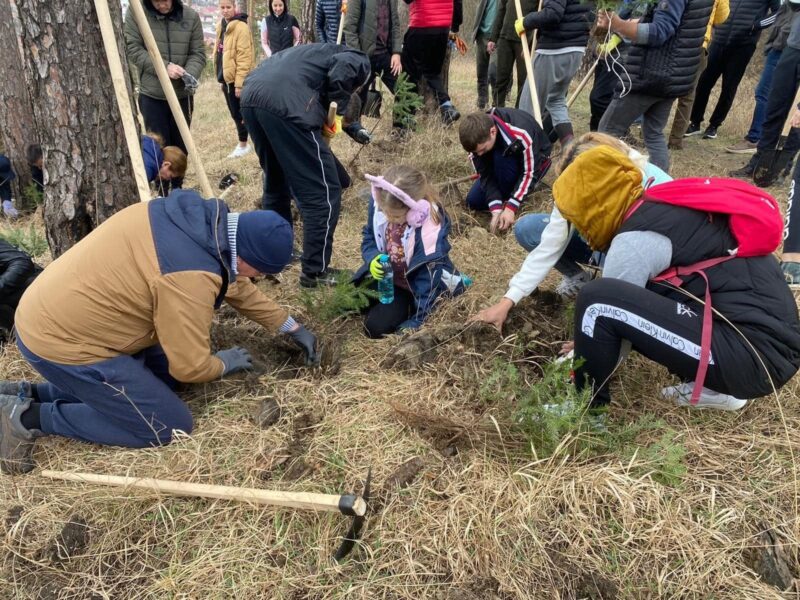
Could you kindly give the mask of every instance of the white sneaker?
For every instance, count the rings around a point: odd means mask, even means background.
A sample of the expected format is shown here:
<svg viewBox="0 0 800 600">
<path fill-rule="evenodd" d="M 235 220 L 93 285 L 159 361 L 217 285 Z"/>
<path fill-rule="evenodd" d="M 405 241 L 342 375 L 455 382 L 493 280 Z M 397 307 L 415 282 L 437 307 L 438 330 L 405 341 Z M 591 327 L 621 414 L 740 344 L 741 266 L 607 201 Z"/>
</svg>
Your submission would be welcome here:
<svg viewBox="0 0 800 600">
<path fill-rule="evenodd" d="M 243 147 L 237 145 L 233 151 L 226 157 L 230 159 L 235 158 L 239 158 L 246 155 L 252 151 L 252 147 L 248 144 L 247 146 Z"/>
<path fill-rule="evenodd" d="M 587 283 L 592 280 L 592 273 L 583 270 L 582 272 L 573 276 L 564 276 L 555 290 L 557 294 L 566 299 L 570 299 L 575 298 L 582 287 Z"/>
<path fill-rule="evenodd" d="M 694 381 L 666 387 L 661 390 L 661 395 L 666 399 L 672 399 L 677 406 L 699 409 L 710 409 L 728 411 L 734 411 L 739 410 L 747 404 L 747 400 L 739 399 L 728 394 L 723 394 L 703 387 L 697 404 L 692 406 L 691 402 L 692 394 L 694 390 Z"/>
</svg>

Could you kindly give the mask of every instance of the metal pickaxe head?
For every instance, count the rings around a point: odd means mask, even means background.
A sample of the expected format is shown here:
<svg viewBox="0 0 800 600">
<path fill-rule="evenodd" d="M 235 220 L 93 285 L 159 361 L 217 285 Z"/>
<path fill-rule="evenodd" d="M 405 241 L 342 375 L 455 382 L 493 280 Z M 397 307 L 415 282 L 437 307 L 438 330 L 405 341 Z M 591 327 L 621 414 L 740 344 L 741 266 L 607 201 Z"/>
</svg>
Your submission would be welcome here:
<svg viewBox="0 0 800 600">
<path fill-rule="evenodd" d="M 361 496 L 349 495 L 345 495 L 341 497 L 339 505 L 342 514 L 354 516 L 351 526 L 334 557 L 337 562 L 340 561 L 351 552 L 359 538 L 366 518 L 366 513 L 369 508 L 368 502 L 370 494 L 371 472 L 371 468 L 369 468 Z M 358 510 L 359 506 L 364 506 L 364 510 Z"/>
</svg>

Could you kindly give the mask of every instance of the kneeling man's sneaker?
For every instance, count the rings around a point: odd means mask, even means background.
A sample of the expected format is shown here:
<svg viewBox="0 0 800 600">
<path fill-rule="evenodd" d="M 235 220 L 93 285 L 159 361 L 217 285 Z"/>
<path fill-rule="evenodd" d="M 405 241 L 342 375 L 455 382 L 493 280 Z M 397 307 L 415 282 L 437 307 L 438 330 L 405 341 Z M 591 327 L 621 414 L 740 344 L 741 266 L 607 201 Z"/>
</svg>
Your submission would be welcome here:
<svg viewBox="0 0 800 600">
<path fill-rule="evenodd" d="M 666 399 L 672 399 L 677 406 L 699 409 L 710 409 L 728 411 L 734 411 L 739 410 L 747 404 L 747 400 L 737 398 L 731 395 L 713 391 L 703 387 L 697 405 L 692 405 L 691 400 L 694 389 L 694 381 L 666 387 L 661 390 L 661 395 Z"/>
</svg>

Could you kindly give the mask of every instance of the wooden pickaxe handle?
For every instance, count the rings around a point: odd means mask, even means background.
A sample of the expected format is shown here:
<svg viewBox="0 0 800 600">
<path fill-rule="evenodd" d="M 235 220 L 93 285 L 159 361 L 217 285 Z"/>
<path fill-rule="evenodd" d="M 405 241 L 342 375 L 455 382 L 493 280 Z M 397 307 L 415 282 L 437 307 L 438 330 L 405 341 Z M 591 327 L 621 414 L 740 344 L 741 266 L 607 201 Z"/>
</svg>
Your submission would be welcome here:
<svg viewBox="0 0 800 600">
<path fill-rule="evenodd" d="M 584 77 L 580 82 L 570 97 L 567 102 L 567 107 L 570 108 L 587 84 L 589 80 L 595 72 L 600 59 L 599 57 L 593 64 Z"/>
<path fill-rule="evenodd" d="M 360 517 L 365 515 L 367 508 L 365 500 L 361 496 L 345 495 L 341 496 L 328 494 L 276 491 L 253 488 L 241 488 L 229 486 L 190 483 L 150 478 L 140 478 L 125 476 L 117 476 L 83 473 L 74 473 L 46 470 L 42 470 L 41 475 L 47 478 L 108 486 L 149 490 L 162 494 L 184 497 L 197 497 L 229 500 L 264 505 L 334 512 Z"/>
</svg>

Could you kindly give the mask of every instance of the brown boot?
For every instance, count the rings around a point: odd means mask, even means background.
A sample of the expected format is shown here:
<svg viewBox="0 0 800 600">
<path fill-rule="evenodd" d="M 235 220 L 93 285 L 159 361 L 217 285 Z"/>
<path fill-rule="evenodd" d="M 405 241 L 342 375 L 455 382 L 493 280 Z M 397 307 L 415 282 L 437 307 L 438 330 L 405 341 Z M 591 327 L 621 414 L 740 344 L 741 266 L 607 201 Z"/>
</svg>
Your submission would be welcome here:
<svg viewBox="0 0 800 600">
<path fill-rule="evenodd" d="M 21 424 L 21 416 L 30 406 L 32 399 L 0 395 L 0 471 L 6 474 L 22 474 L 31 471 L 35 465 L 32 454 L 36 438 L 44 435 L 38 430 L 28 430 Z"/>
</svg>

